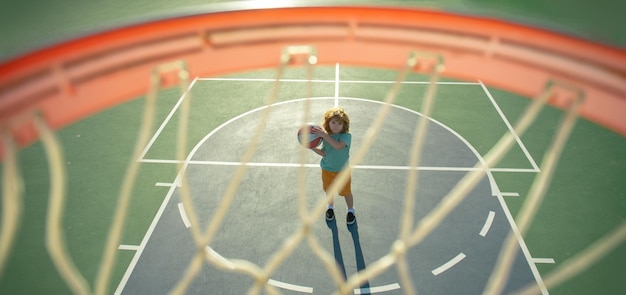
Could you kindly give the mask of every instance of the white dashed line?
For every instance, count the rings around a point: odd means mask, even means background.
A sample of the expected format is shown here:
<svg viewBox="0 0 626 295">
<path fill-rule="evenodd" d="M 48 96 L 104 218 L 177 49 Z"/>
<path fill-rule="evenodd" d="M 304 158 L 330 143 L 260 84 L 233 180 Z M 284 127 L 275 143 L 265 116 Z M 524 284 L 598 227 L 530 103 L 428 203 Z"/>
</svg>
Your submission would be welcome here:
<svg viewBox="0 0 626 295">
<path fill-rule="evenodd" d="M 183 203 L 178 203 L 178 205 L 179 213 L 184 224 L 186 228 L 188 228 L 192 225 L 191 224 L 185 211 Z"/>
<path fill-rule="evenodd" d="M 267 283 L 273 286 L 287 290 L 299 292 L 304 293 L 313 293 L 313 288 L 296 285 L 282 282 L 270 279 Z"/>
<path fill-rule="evenodd" d="M 450 260 L 439 267 L 431 271 L 435 276 L 436 276 L 446 271 L 454 266 L 466 257 L 467 256 L 463 253 L 459 253 L 458 255 Z"/>
<path fill-rule="evenodd" d="M 392 284 L 381 286 L 366 288 L 355 289 L 353 294 L 369 294 L 380 293 L 394 290 L 399 289 L 401 288 L 399 284 L 397 283 L 393 283 L 395 284 Z"/>
<path fill-rule="evenodd" d="M 495 216 L 495 212 L 494 211 L 490 211 L 484 224 L 479 234 L 481 235 L 479 236 L 485 237 L 489 231 L 492 224 Z"/>
</svg>

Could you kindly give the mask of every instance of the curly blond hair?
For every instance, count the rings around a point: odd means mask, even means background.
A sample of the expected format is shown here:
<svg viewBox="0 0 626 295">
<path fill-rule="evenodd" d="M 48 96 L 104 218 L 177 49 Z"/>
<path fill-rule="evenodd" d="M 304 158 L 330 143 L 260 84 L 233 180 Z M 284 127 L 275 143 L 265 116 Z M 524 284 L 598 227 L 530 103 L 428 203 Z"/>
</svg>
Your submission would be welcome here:
<svg viewBox="0 0 626 295">
<path fill-rule="evenodd" d="M 344 133 L 349 132 L 349 130 L 350 120 L 348 115 L 343 108 L 339 108 L 337 107 L 335 108 L 331 108 L 327 110 L 324 114 L 323 128 L 325 129 L 328 134 L 332 133 L 331 128 L 330 130 L 329 124 L 331 120 L 332 119 L 336 117 L 337 118 L 343 122 L 343 130 L 339 133 Z"/>
</svg>

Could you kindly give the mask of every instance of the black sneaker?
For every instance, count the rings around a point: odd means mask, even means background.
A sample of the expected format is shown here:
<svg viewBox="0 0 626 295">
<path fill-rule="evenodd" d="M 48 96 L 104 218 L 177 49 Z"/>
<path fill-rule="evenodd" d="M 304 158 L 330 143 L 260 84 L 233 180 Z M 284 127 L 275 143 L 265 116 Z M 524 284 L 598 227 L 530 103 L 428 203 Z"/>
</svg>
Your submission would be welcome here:
<svg viewBox="0 0 626 295">
<path fill-rule="evenodd" d="M 348 225 L 354 224 L 356 220 L 356 218 L 354 214 L 355 213 L 349 212 L 347 214 L 346 220 Z"/>
<path fill-rule="evenodd" d="M 330 208 L 328 208 L 325 215 L 327 221 L 331 221 L 333 220 L 335 216 L 334 214 L 334 210 Z"/>
</svg>

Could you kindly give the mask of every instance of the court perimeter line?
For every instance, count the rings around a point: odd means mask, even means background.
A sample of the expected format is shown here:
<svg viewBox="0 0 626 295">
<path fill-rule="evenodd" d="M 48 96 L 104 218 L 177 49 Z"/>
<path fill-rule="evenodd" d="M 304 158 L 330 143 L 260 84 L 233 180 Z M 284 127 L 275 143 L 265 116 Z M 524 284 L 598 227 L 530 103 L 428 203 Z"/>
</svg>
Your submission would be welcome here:
<svg viewBox="0 0 626 295">
<path fill-rule="evenodd" d="M 532 166 L 535 172 L 540 172 L 540 170 L 536 163 L 528 151 L 518 135 L 508 120 L 495 100 L 483 82 L 479 80 L 479 82 L 483 90 L 486 94 L 509 130 L 513 135 L 515 139 Z"/>
<path fill-rule="evenodd" d="M 138 160 L 139 161 L 143 159 L 162 131 L 168 123 L 174 114 L 181 104 L 183 100 L 190 92 L 193 86 L 198 78 L 196 77 L 190 84 L 186 91 L 183 93 L 166 118 L 165 119 L 150 140 L 142 152 Z"/>
<path fill-rule="evenodd" d="M 119 295 L 121 294 L 132 273 L 148 242 L 153 232 L 176 188 L 176 186 L 170 186 L 170 188 L 157 212 L 156 213 L 151 223 L 135 253 L 116 289 L 114 294 Z M 178 180 L 179 176 L 177 176 L 175 183 L 179 182 Z"/>
<path fill-rule="evenodd" d="M 317 83 L 348 83 L 371 84 L 391 84 L 398 83 L 395 81 L 373 80 L 341 80 L 343 81 L 331 80 L 315 79 L 311 80 L 305 79 L 279 79 L 278 82 L 289 82 L 306 83 L 310 82 Z M 250 82 L 276 82 L 276 79 L 264 78 L 197 78 L 197 80 L 204 81 L 227 81 Z M 440 81 L 435 84 L 442 85 L 481 85 L 476 82 L 450 82 Z M 401 84 L 422 84 L 426 85 L 432 83 L 429 81 L 402 81 Z"/>
<path fill-rule="evenodd" d="M 496 196 L 506 217 L 513 232 L 517 240 L 521 250 L 528 263 L 530 269 L 536 281 L 538 286 L 541 291 L 541 294 L 545 295 L 549 294 L 542 277 L 537 268 L 535 264 L 528 248 L 525 242 L 518 229 L 514 219 L 501 193 L 497 193 Z"/>
</svg>

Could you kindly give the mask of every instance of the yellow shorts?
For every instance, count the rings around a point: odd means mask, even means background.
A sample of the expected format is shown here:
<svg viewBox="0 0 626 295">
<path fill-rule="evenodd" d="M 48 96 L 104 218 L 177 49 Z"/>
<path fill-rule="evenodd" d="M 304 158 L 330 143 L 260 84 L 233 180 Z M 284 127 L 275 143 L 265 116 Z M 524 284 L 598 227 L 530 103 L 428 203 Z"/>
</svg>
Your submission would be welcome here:
<svg viewBox="0 0 626 295">
<path fill-rule="evenodd" d="M 322 169 L 322 176 L 323 188 L 326 193 L 328 189 L 331 185 L 339 173 L 340 172 L 332 172 Z M 348 196 L 352 194 L 351 191 L 351 176 L 350 176 L 347 181 L 343 188 L 339 189 L 339 195 L 342 196 Z"/>
</svg>

